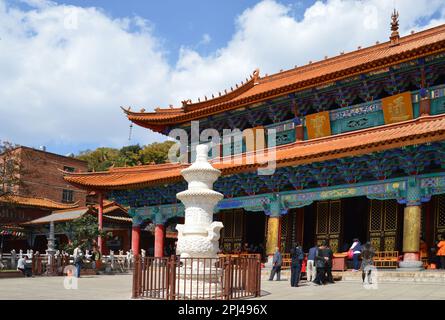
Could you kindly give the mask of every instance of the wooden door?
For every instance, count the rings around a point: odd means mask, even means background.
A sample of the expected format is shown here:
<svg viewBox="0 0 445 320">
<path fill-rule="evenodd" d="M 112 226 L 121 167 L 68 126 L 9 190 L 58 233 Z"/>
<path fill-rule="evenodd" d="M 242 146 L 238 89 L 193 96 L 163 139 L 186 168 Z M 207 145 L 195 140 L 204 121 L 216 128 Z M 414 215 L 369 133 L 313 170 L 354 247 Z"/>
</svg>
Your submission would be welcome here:
<svg viewBox="0 0 445 320">
<path fill-rule="evenodd" d="M 339 246 L 341 234 L 342 219 L 341 206 L 341 200 L 332 200 L 328 201 L 321 201 L 317 202 L 316 213 L 317 216 L 316 221 L 316 235 L 317 243 L 320 244 L 323 240 L 327 240 L 333 252 L 337 252 Z"/>
<path fill-rule="evenodd" d="M 396 251 L 397 249 L 396 243 L 397 239 L 398 223 L 398 205 L 396 200 L 370 200 L 369 219 L 369 238 L 373 247 L 374 247 L 376 251 Z"/>
</svg>

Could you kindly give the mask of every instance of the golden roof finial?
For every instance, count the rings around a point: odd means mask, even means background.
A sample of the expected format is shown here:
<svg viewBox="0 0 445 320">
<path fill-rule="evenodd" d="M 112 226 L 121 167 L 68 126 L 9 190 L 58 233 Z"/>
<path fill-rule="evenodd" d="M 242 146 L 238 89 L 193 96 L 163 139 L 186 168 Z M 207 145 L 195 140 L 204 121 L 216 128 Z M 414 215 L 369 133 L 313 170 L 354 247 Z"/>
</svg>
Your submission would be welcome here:
<svg viewBox="0 0 445 320">
<path fill-rule="evenodd" d="M 395 8 L 391 16 L 391 35 L 390 37 L 391 45 L 397 45 L 399 42 L 399 37 L 400 39 L 399 32 L 399 13 L 398 13 Z"/>
</svg>

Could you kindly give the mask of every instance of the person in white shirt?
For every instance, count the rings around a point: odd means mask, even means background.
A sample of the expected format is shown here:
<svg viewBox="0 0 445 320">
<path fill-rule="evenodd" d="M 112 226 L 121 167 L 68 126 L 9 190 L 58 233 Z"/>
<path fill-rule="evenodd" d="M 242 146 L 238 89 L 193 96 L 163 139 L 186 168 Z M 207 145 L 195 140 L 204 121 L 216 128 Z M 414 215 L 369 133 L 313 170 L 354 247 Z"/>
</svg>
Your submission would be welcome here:
<svg viewBox="0 0 445 320">
<path fill-rule="evenodd" d="M 24 276 L 28 276 L 28 273 L 26 271 L 26 256 L 24 255 L 20 258 L 19 259 L 17 265 L 17 270 L 21 271 L 22 272 Z"/>
</svg>

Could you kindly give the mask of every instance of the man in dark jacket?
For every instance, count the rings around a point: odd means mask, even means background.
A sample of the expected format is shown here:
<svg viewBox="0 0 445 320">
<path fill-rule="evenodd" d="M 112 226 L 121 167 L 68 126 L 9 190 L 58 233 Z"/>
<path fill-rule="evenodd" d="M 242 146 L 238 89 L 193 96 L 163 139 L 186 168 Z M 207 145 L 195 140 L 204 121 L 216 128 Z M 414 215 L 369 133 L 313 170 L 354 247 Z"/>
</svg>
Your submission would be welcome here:
<svg viewBox="0 0 445 320">
<path fill-rule="evenodd" d="M 326 248 L 326 254 L 328 259 L 326 261 L 326 279 L 328 283 L 334 283 L 333 277 L 332 274 L 332 266 L 333 256 L 333 252 L 329 245 Z"/>
<path fill-rule="evenodd" d="M 273 257 L 272 265 L 273 264 L 270 276 L 269 281 L 272 281 L 275 275 L 276 273 L 277 275 L 277 281 L 280 281 L 281 268 L 282 264 L 282 256 L 280 252 L 278 247 L 277 246 Z"/>
<path fill-rule="evenodd" d="M 327 242 L 323 241 L 321 245 L 320 245 L 318 249 L 317 254 L 315 257 L 315 262 L 317 274 L 316 278 L 314 282 L 315 283 L 319 285 L 320 285 L 324 284 L 325 280 L 325 273 L 326 269 L 325 269 L 329 254 L 327 248 Z"/>
<path fill-rule="evenodd" d="M 296 243 L 291 250 L 291 286 L 294 287 L 298 287 L 298 284 L 300 279 L 300 275 L 302 263 L 304 258 L 304 254 L 302 249 L 298 243 Z"/>
</svg>

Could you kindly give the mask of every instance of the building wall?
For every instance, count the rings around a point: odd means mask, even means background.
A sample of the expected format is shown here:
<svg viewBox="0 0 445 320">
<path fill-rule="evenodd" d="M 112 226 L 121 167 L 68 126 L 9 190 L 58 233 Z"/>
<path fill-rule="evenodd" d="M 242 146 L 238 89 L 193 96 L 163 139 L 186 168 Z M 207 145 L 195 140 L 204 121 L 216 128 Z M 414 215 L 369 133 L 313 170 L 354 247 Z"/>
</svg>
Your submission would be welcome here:
<svg viewBox="0 0 445 320">
<path fill-rule="evenodd" d="M 73 190 L 73 202 L 79 201 L 79 206 L 84 206 L 86 201 L 86 191 L 78 189 L 69 184 L 64 180 L 60 170 L 64 170 L 64 167 L 73 167 L 75 172 L 87 172 L 87 163 L 83 161 L 51 153 L 25 147 L 21 147 L 16 151 L 21 160 L 23 171 L 21 178 L 24 186 L 18 187 L 18 194 L 26 196 L 42 197 L 53 200 L 61 203 L 63 199 L 63 190 Z"/>
<path fill-rule="evenodd" d="M 16 207 L 12 207 L 5 205 L 0 205 L 0 224 L 16 224 L 25 222 L 33 220 L 51 214 L 51 210 L 47 209 L 31 208 Z"/>
</svg>

